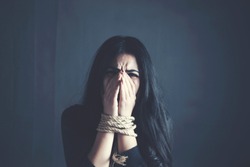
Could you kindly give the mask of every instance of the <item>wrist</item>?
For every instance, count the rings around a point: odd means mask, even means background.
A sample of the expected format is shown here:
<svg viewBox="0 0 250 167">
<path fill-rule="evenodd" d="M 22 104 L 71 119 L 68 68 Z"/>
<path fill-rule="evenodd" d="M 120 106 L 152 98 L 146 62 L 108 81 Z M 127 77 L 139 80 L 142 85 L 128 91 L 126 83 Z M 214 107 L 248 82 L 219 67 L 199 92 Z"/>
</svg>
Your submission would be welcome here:
<svg viewBox="0 0 250 167">
<path fill-rule="evenodd" d="M 97 131 L 102 132 L 111 132 L 123 134 L 129 136 L 131 136 L 136 137 L 137 135 L 134 131 L 134 130 L 136 127 L 136 125 L 134 123 L 135 118 L 131 116 L 114 116 L 103 114 L 102 113 L 100 122 L 97 128 Z"/>
<path fill-rule="evenodd" d="M 107 110 L 108 109 L 104 109 L 103 113 L 106 115 L 114 116 L 118 116 L 118 111 L 115 111 L 111 109 Z"/>
<path fill-rule="evenodd" d="M 132 115 L 132 109 L 123 109 L 119 111 L 118 112 L 119 117 L 120 116 L 124 116 L 129 117 Z"/>
</svg>

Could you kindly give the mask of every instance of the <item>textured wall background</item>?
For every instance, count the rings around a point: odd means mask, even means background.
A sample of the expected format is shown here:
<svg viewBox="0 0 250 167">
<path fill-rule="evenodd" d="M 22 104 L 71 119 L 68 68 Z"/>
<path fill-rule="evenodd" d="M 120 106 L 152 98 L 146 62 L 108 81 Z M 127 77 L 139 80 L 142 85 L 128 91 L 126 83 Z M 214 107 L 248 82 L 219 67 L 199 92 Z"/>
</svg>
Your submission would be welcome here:
<svg viewBox="0 0 250 167">
<path fill-rule="evenodd" d="M 85 78 L 95 52 L 102 42 L 111 36 L 119 34 L 138 37 L 147 47 L 155 64 L 159 79 L 168 99 L 168 108 L 174 120 L 175 126 L 174 167 L 250 167 L 249 156 L 250 142 L 249 125 L 250 108 L 249 89 L 249 8 L 246 1 L 231 1 L 165 0 L 152 1 L 148 0 L 128 1 L 110 0 L 103 1 L 79 0 L 41 0 L 8 0 L 0 2 L 0 115 L 0 151 L 0 166 L 17 167 L 65 167 L 60 130 L 60 119 L 62 111 L 67 107 L 78 102 L 81 96 Z"/>
</svg>

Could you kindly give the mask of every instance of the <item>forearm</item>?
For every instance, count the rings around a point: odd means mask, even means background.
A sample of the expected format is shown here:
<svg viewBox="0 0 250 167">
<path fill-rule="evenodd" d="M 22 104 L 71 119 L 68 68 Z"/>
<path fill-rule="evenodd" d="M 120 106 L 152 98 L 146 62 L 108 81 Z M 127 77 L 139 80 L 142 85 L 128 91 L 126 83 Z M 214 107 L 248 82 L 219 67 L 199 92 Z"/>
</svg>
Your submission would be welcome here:
<svg viewBox="0 0 250 167">
<path fill-rule="evenodd" d="M 114 139 L 114 133 L 98 132 L 93 146 L 88 156 L 89 159 L 92 163 L 94 165 L 97 167 L 108 167 L 110 162 L 109 163 L 112 149 L 112 147 Z"/>
<path fill-rule="evenodd" d="M 122 134 L 118 134 L 118 152 L 120 153 L 128 150 L 136 146 L 137 146 L 137 142 L 136 137 L 132 136 L 130 136 Z"/>
</svg>

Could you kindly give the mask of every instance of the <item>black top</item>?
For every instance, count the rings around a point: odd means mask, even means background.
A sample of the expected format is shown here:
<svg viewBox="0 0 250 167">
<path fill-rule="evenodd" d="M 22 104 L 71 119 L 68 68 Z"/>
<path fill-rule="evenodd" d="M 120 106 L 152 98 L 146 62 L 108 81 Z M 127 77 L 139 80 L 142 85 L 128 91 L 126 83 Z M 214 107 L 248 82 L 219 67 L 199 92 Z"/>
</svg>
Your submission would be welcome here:
<svg viewBox="0 0 250 167">
<path fill-rule="evenodd" d="M 83 105 L 74 105 L 65 110 L 62 115 L 62 134 L 66 163 L 68 167 L 94 167 L 94 165 L 88 160 L 87 155 L 90 151 L 94 142 L 97 133 L 96 129 L 96 125 L 94 124 L 92 119 L 88 117 L 88 111 L 85 111 Z M 133 148 L 120 154 L 121 155 L 129 156 L 126 162 L 126 167 L 144 167 L 146 166 L 139 150 L 137 146 Z M 114 167 L 118 167 L 122 165 L 115 164 Z"/>
</svg>

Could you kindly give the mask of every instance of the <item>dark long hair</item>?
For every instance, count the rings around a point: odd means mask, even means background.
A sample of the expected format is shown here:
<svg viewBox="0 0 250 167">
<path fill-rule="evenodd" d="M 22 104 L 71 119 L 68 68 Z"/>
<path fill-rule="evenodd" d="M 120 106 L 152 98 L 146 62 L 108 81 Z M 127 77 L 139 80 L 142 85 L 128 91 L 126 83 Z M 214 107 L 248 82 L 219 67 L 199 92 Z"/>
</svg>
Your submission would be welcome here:
<svg viewBox="0 0 250 167">
<path fill-rule="evenodd" d="M 135 56 L 140 73 L 140 84 L 135 107 L 133 113 L 136 119 L 137 128 L 136 131 L 138 135 L 137 142 L 142 155 L 149 166 L 158 167 L 164 166 L 165 167 L 171 167 L 172 161 L 172 125 L 171 120 L 165 106 L 164 101 L 156 82 L 154 70 L 151 59 L 144 45 L 137 39 L 133 37 L 115 36 L 105 41 L 97 51 L 86 85 L 84 97 L 84 104 L 89 112 L 90 117 L 92 116 L 94 127 L 98 124 L 100 117 L 100 113 L 103 111 L 102 98 L 103 81 L 107 67 L 113 62 L 118 55 L 126 53 Z"/>
</svg>

